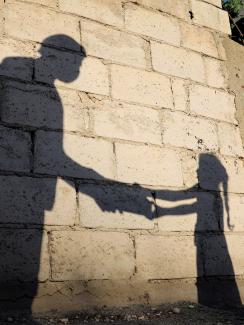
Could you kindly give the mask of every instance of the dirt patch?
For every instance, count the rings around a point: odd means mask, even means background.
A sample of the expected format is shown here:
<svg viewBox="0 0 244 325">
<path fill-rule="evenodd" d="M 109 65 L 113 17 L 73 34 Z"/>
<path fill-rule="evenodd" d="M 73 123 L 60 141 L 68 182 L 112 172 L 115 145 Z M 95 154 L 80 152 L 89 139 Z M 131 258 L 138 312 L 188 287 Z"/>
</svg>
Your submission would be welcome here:
<svg viewBox="0 0 244 325">
<path fill-rule="evenodd" d="M 164 305 L 157 307 L 147 307 L 127 308 L 111 310 L 96 310 L 87 313 L 81 312 L 83 313 L 68 314 L 60 316 L 54 314 L 44 315 L 40 315 L 33 318 L 24 315 L 16 314 L 0 315 L 0 324 L 20 324 L 31 325 L 38 324 L 42 325 L 53 324 L 88 324 L 86 325 L 95 324 L 166 324 L 182 324 L 207 324 L 211 325 L 232 324 L 244 324 L 244 308 L 232 309 L 215 309 L 191 303 L 179 303 L 181 304 L 168 305 Z"/>
</svg>

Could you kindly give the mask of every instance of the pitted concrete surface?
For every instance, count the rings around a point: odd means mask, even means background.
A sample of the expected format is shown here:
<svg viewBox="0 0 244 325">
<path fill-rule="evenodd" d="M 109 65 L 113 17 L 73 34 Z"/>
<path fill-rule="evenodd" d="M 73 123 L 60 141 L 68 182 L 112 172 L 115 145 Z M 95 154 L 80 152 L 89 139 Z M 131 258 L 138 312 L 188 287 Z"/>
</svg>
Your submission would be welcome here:
<svg viewBox="0 0 244 325">
<path fill-rule="evenodd" d="M 190 303 L 181 303 L 173 305 L 165 305 L 157 307 L 138 307 L 133 309 L 123 308 L 125 309 L 105 310 L 98 310 L 87 313 L 83 312 L 74 314 L 58 315 L 53 314 L 37 316 L 31 319 L 24 315 L 16 315 L 10 314 L 1 316 L 0 324 L 21 324 L 30 325 L 73 324 L 77 325 L 80 324 L 92 325 L 90 324 L 113 324 L 120 325 L 124 324 L 133 325 L 141 325 L 145 324 L 155 325 L 170 324 L 174 325 L 179 324 L 206 324 L 211 325 L 244 324 L 244 309 L 240 308 L 236 309 L 217 309 L 194 304 L 189 302 Z"/>
</svg>

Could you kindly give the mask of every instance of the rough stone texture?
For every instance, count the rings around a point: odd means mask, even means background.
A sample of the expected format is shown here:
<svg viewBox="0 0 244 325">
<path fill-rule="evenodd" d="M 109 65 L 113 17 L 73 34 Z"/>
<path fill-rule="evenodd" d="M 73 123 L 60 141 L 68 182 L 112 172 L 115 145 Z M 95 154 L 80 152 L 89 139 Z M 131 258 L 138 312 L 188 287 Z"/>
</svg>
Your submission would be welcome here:
<svg viewBox="0 0 244 325">
<path fill-rule="evenodd" d="M 180 18 L 187 20 L 189 19 L 189 5 L 187 0 L 175 0 L 174 3 L 166 0 L 138 0 L 137 3 L 138 3 L 145 6 L 150 7 L 157 10 L 168 13 Z"/>
<path fill-rule="evenodd" d="M 221 88 L 226 88 L 226 72 L 224 66 L 224 65 L 221 61 L 209 58 L 205 58 L 205 64 L 207 79 L 207 84 L 212 87 Z"/>
<path fill-rule="evenodd" d="M 101 22 L 106 24 L 113 25 L 120 27 L 122 27 L 123 23 L 122 4 L 120 0 L 81 0 L 83 1 L 77 0 L 68 0 L 70 1 L 63 0 L 59 0 L 59 5 L 60 9 L 64 11 L 73 13 L 77 15 L 93 19 Z"/>
<path fill-rule="evenodd" d="M 222 45 L 226 53 L 228 59 L 226 62 L 226 68 L 228 72 L 228 78 L 227 83 L 230 90 L 234 92 L 236 96 L 235 98 L 235 102 L 237 110 L 237 114 L 236 117 L 239 123 L 240 133 L 241 133 L 242 141 L 244 141 L 244 116 L 243 112 L 244 94 L 243 88 L 244 72 L 244 48 L 237 43 L 227 38 L 225 38 Z"/>
<path fill-rule="evenodd" d="M 240 134 L 240 132 L 239 128 L 229 124 L 225 123 L 219 123 L 218 126 L 218 133 L 220 145 L 220 150 L 221 154 L 226 155 L 235 156 L 239 156 L 243 157 L 244 153 L 243 150 L 243 146 Z"/>
<path fill-rule="evenodd" d="M 236 123 L 235 114 L 235 109 L 234 96 L 225 92 L 220 91 L 212 89 L 198 85 L 190 87 L 190 108 L 193 113 L 212 118 L 232 123 Z"/>
<path fill-rule="evenodd" d="M 176 191 L 172 191 L 163 190 L 156 192 L 156 200 L 158 215 L 158 223 L 160 231 L 170 231 L 168 232 L 176 231 L 178 232 L 182 231 L 201 232 L 218 230 L 218 226 L 216 212 L 214 208 L 215 204 L 215 195 L 209 193 L 189 191 L 184 192 L 175 190 Z"/>
<path fill-rule="evenodd" d="M 225 205 L 224 207 L 224 211 L 223 216 L 224 221 L 222 224 L 222 229 L 226 232 L 232 232 L 233 230 L 237 232 L 242 232 L 244 229 L 244 220 L 242 217 L 242 213 L 244 206 L 244 196 L 242 195 L 234 194 L 230 193 L 228 196 L 229 210 L 228 212 Z M 230 223 L 233 227 L 232 231 L 228 226 L 227 217 L 228 219 L 228 214 L 229 212 L 230 219 Z M 221 198 L 224 203 L 224 196 L 222 193 Z"/>
<path fill-rule="evenodd" d="M 44 57 L 40 60 L 35 61 L 35 81 L 53 84 L 54 80 L 60 76 L 68 79 L 68 82 L 63 81 L 59 79 L 55 81 L 55 85 L 88 92 L 104 95 L 108 95 L 109 91 L 108 71 L 106 66 L 99 60 L 91 57 L 85 58 L 81 55 L 45 48 L 44 50 Z M 56 62 L 55 65 L 48 57 L 52 57 Z"/>
<path fill-rule="evenodd" d="M 82 21 L 81 26 L 82 44 L 85 49 L 87 54 L 90 55 L 106 59 L 123 64 L 142 68 L 146 68 L 146 56 L 145 52 L 146 46 L 146 42 L 142 39 L 138 37 L 106 27 L 100 24 L 92 22 Z"/>
<path fill-rule="evenodd" d="M 200 27 L 184 23 L 181 24 L 182 42 L 182 46 L 216 58 L 219 58 L 218 50 L 216 44 L 213 33 Z"/>
<path fill-rule="evenodd" d="M 0 170 L 14 171 L 23 172 L 28 172 L 31 167 L 31 161 L 32 157 L 31 150 L 31 140 L 30 135 L 26 132 L 21 131 L 16 129 L 11 129 L 6 127 L 0 126 L 0 154 L 1 158 L 0 163 Z"/>
<path fill-rule="evenodd" d="M 154 42 L 151 42 L 152 60 L 153 67 L 155 70 L 166 74 L 184 78 L 189 78 L 193 80 L 201 82 L 205 82 L 205 73 L 203 61 L 202 57 L 197 53 L 180 48 L 174 47 L 166 44 L 162 44 Z"/>
<path fill-rule="evenodd" d="M 227 178 L 226 177 L 227 174 L 228 188 L 228 192 L 239 193 L 244 193 L 244 170 L 243 161 L 239 159 L 235 158 L 225 157 L 217 157 L 216 161 L 212 159 L 206 159 L 202 162 L 201 167 L 201 175 L 203 176 L 200 181 L 200 185 L 203 189 L 214 190 L 221 190 L 220 185 L 221 186 L 220 182 Z"/>
<path fill-rule="evenodd" d="M 226 34 L 231 34 L 230 26 L 229 22 L 228 13 L 207 3 L 197 0 L 191 0 L 193 16 L 194 16 L 193 21 L 196 24 L 208 27 Z"/>
<path fill-rule="evenodd" d="M 170 149 L 162 148 L 152 148 L 145 146 L 138 146 L 127 144 L 120 144 L 116 143 L 116 154 L 118 173 L 118 180 L 130 183 L 135 183 L 154 185 L 177 186 L 182 186 L 182 179 L 180 161 L 176 152 Z"/>
<path fill-rule="evenodd" d="M 230 288 L 235 274 L 243 278 L 243 224 L 244 178 L 243 145 L 240 138 L 240 128 L 242 134 L 243 80 L 241 73 L 242 50 L 230 41 L 223 41 L 230 29 L 227 14 L 220 7 L 220 0 L 139 0 L 135 1 L 115 0 L 0 0 L 0 183 L 2 190 L 0 201 L 1 306 L 39 311 L 73 311 L 106 306 L 110 307 L 143 304 L 159 304 L 181 300 L 198 301 L 204 293 L 211 301 L 216 294 L 218 302 L 231 301 L 234 288 Z M 238 280 L 239 288 L 243 299 L 243 280 Z M 75 42 L 65 39 L 60 33 L 70 36 Z M 229 282 L 229 292 L 222 288 Z M 206 293 L 211 281 L 211 294 Z"/>
<path fill-rule="evenodd" d="M 205 242 L 205 253 L 206 251 L 205 261 L 206 275 L 214 276 L 215 275 L 233 275 L 233 268 L 236 275 L 240 275 L 244 273 L 243 252 L 244 240 L 242 235 L 235 234 L 233 235 L 226 235 L 212 236 L 206 237 Z M 226 252 L 228 252 L 228 250 L 232 260 L 231 263 Z"/>
<path fill-rule="evenodd" d="M 38 274 L 38 281 L 46 281 L 49 277 L 49 266 L 48 243 L 46 231 L 21 229 L 1 229 L 0 232 L 1 237 L 0 256 L 0 268 L 1 282 L 12 281 L 35 281 Z"/>
<path fill-rule="evenodd" d="M 218 142 L 216 125 L 210 121 L 188 116 L 182 113 L 168 112 L 164 112 L 162 120 L 163 130 L 163 143 L 173 146 L 186 148 L 194 150 L 213 151 L 218 151 Z M 177 130 L 177 133 L 174 131 Z"/>
<path fill-rule="evenodd" d="M 149 235 L 145 236 L 140 236 L 136 237 L 137 257 L 138 278 L 155 279 L 167 279 L 195 277 L 197 275 L 196 264 L 196 249 L 193 236 L 170 237 L 158 236 L 152 236 Z"/>
<path fill-rule="evenodd" d="M 51 262 L 52 280 L 79 280 L 102 279 L 127 279 L 133 274 L 134 268 L 134 258 L 133 245 L 132 241 L 126 233 L 107 232 L 75 231 L 52 231 L 51 246 L 51 252 L 52 258 Z"/>
<path fill-rule="evenodd" d="M 161 144 L 162 141 L 161 136 L 160 117 L 158 111 L 145 107 L 113 102 L 106 102 L 102 109 L 93 110 L 92 113 L 94 121 L 94 132 L 98 135 L 113 138 L 157 144 Z"/>
<path fill-rule="evenodd" d="M 177 20 L 168 17 L 160 13 L 156 13 L 152 11 L 130 4 L 125 5 L 125 25 L 126 29 L 130 30 L 130 31 L 145 35 L 165 42 L 176 45 L 180 45 L 180 29 Z"/>
<path fill-rule="evenodd" d="M 81 132 L 88 129 L 89 125 L 89 120 L 88 111 L 85 103 L 82 103 L 77 93 L 73 91 L 58 90 L 58 93 L 48 87 L 32 85 L 28 85 L 15 82 L 5 82 L 1 91 L 1 100 L 0 104 L 1 110 L 1 118 L 3 122 L 35 127 L 75 131 L 79 131 Z"/>
<path fill-rule="evenodd" d="M 188 92 L 189 82 L 181 79 L 173 79 L 172 82 L 172 88 L 174 100 L 174 106 L 175 110 L 186 111 L 187 111 L 188 107 Z"/>
<path fill-rule="evenodd" d="M 58 225 L 74 225 L 76 212 L 76 201 L 74 185 L 72 182 L 65 182 L 60 179 L 51 179 L 26 177 L 6 176 L 1 176 L 0 181 L 2 192 L 0 199 L 0 223 L 8 223 L 12 224 L 16 223 L 21 224 Z M 64 205 L 62 202 L 68 202 Z"/>
<path fill-rule="evenodd" d="M 1 48 L 0 57 L 1 64 L 0 65 L 0 75 L 5 76 L 12 77 L 29 81 L 32 80 L 33 68 L 33 61 L 31 58 L 34 52 L 32 45 L 25 42 L 10 39 L 0 38 L 0 44 Z"/>
<path fill-rule="evenodd" d="M 188 188 L 195 187 L 198 183 L 197 171 L 198 167 L 198 155 L 192 151 L 186 151 L 186 150 L 180 152 L 180 156 L 182 164 L 182 171 L 184 184 L 186 188 Z"/>
<path fill-rule="evenodd" d="M 14 37 L 42 42 L 51 35 L 56 34 L 64 34 L 69 36 L 77 42 L 77 46 L 72 42 L 68 42 L 59 38 L 59 42 L 57 43 L 52 40 L 50 41 L 46 41 L 47 44 L 68 48 L 79 51 L 80 49 L 79 42 L 80 44 L 79 22 L 77 18 L 66 15 L 60 14 L 45 8 L 39 7 L 29 4 L 21 3 L 10 0 L 7 4 L 5 20 L 5 30 L 8 35 Z M 34 20 L 35 24 L 32 24 Z"/>
<path fill-rule="evenodd" d="M 83 137 L 73 134 L 52 132 L 38 131 L 36 136 L 35 157 L 35 172 L 52 175 L 62 175 L 80 178 L 102 179 L 105 178 L 114 178 L 113 157 L 113 151 L 112 144 L 106 141 L 97 139 Z"/>
<path fill-rule="evenodd" d="M 148 105 L 155 106 L 170 108 L 173 106 L 172 94 L 171 89 L 170 82 L 169 78 L 156 73 L 143 71 L 120 66 L 112 66 L 111 76 L 112 80 L 112 98 L 118 99 L 140 103 Z"/>
<path fill-rule="evenodd" d="M 141 229 L 150 229 L 154 228 L 155 209 L 151 192 L 148 190 L 135 186 L 104 185 L 99 187 L 93 184 L 81 184 L 79 188 L 79 193 L 80 221 L 83 226 L 90 228 L 112 228 Z"/>
</svg>

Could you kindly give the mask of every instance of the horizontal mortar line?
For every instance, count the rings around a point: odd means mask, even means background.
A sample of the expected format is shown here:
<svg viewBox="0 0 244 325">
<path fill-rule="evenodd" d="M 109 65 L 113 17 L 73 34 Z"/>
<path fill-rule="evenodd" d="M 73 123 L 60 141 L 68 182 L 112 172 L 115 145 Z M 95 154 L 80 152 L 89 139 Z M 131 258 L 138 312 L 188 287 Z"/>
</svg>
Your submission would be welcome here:
<svg viewBox="0 0 244 325">
<path fill-rule="evenodd" d="M 120 66 L 145 72 L 161 75 L 167 77 L 168 79 L 173 78 L 180 79 L 185 81 L 189 81 L 193 85 L 200 85 L 207 88 L 232 95 L 233 97 L 233 94 L 227 89 L 210 86 L 206 83 L 203 83 L 189 78 L 186 78 L 174 75 L 164 73 L 156 70 L 152 67 L 152 70 L 142 69 L 144 68 L 136 67 L 117 62 L 116 63 L 106 59 L 95 56 L 90 55 L 86 57 L 89 58 L 94 58 L 102 61 L 102 63 L 106 66 L 110 66 L 114 65 L 116 66 Z M 63 88 L 71 90 L 79 91 L 83 91 L 80 89 L 68 87 L 65 87 L 65 85 L 60 86 L 60 85 L 56 87 L 56 86 L 49 83 L 36 80 L 27 80 L 15 77 L 10 77 L 6 76 L 2 76 L 12 80 L 21 81 L 33 82 L 34 85 L 36 83 L 45 86 L 50 86 L 50 88 Z M 102 96 L 104 96 L 98 93 L 93 93 Z M 33 62 L 37 58 L 33 57 Z M 94 94 L 91 92 L 86 92 L 92 94 Z"/>
<path fill-rule="evenodd" d="M 18 0 L 19 2 L 26 3 L 33 6 L 41 7 L 45 9 L 48 9 L 55 12 L 60 14 L 64 14 L 68 16 L 74 16 L 79 18 L 83 18 L 89 21 L 96 22 L 100 23 L 106 26 L 114 28 L 118 28 L 119 31 L 127 31 L 125 28 L 120 29 L 116 26 L 103 23 L 94 19 L 83 16 L 80 16 L 70 12 L 64 11 L 62 11 L 58 8 L 54 8 L 49 6 L 44 6 L 41 4 L 39 4 L 31 2 L 26 2 L 19 0 Z M 159 13 L 164 13 L 164 17 L 172 18 L 172 17 L 180 22 L 184 22 L 185 24 L 199 26 L 204 29 L 206 29 L 212 32 L 214 32 L 221 35 L 226 35 L 226 33 L 224 33 L 218 30 L 210 28 L 211 27 L 196 24 L 189 20 L 189 21 L 165 12 L 148 7 L 142 6 L 137 4 L 138 7 L 146 8 L 147 10 Z M 128 31 L 134 35 L 138 35 L 139 34 L 135 33 Z M 220 10 L 225 11 L 220 8 L 216 7 Z M 189 10 L 191 9 L 189 6 Z M 198 53 L 200 52 L 195 51 Z M 121 16 L 124 17 L 124 15 Z"/>
<path fill-rule="evenodd" d="M 0 176 L 19 177 L 24 177 L 40 179 L 55 179 L 59 178 L 67 181 L 76 182 L 80 185 L 84 184 L 105 185 L 117 185 L 135 187 L 136 190 L 139 187 L 146 187 L 146 190 L 153 191 L 151 192 L 170 189 L 175 190 L 173 189 L 185 191 L 189 188 L 183 187 L 177 187 L 172 185 L 165 186 L 167 185 L 154 185 L 146 184 L 130 183 L 126 183 L 121 181 L 109 179 L 103 180 L 87 178 L 71 177 L 72 176 L 59 175 L 47 174 L 24 172 L 0 170 Z M 220 190 L 213 190 L 201 188 L 195 188 L 190 192 L 198 192 L 221 193 L 225 193 Z M 240 192 L 236 192 L 228 191 L 229 194 L 243 195 L 244 193 Z"/>
<path fill-rule="evenodd" d="M 177 45 L 174 43 L 167 42 L 167 41 L 140 33 L 134 32 L 128 29 L 121 30 L 118 27 L 110 26 L 98 21 L 94 21 L 99 25 L 104 26 L 119 32 L 127 33 L 126 34 L 135 36 L 149 43 L 150 46 L 150 41 L 160 42 L 160 43 L 164 44 L 178 48 L 181 48 L 194 53 L 201 54 L 205 57 L 213 58 L 221 62 L 225 61 L 219 55 L 215 56 L 199 51 L 183 45 L 182 42 L 182 37 L 180 37 L 180 43 L 181 44 Z M 84 18 L 83 20 L 88 22 L 92 21 L 88 18 Z M 184 21 L 186 25 L 192 26 L 193 24 Z M 182 26 L 178 25 L 179 27 L 180 33 L 181 35 L 181 27 Z M 216 44 L 216 50 L 218 53 L 218 48 Z M 199 29 L 205 29 L 203 30 L 207 29 L 203 27 Z M 81 29 L 81 33 L 82 35 L 82 31 Z"/>
</svg>

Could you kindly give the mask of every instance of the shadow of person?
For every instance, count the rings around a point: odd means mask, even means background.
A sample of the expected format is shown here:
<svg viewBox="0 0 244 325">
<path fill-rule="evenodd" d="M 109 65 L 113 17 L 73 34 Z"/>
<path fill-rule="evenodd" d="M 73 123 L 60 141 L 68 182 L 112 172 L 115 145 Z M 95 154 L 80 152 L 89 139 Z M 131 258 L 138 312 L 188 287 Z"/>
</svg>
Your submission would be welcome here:
<svg viewBox="0 0 244 325">
<path fill-rule="evenodd" d="M 197 214 L 197 219 L 194 232 L 197 258 L 196 264 L 197 268 L 197 280 L 196 284 L 197 288 L 198 300 L 200 304 L 211 306 L 239 306 L 242 304 L 238 288 L 235 279 L 235 275 L 224 232 L 224 211 L 226 211 L 227 217 L 227 225 L 230 230 L 234 230 L 230 222 L 228 196 L 228 176 L 225 168 L 215 155 L 211 154 L 201 154 L 199 158 L 199 167 L 197 172 L 198 180 L 198 184 L 188 189 L 180 191 L 162 190 L 156 192 L 157 197 L 156 203 L 161 199 L 171 201 L 179 201 L 191 199 L 197 199 L 191 204 L 184 204 L 171 208 L 157 207 L 158 218 L 169 215 L 174 216 L 182 216 L 192 214 Z M 207 192 L 203 190 L 212 190 Z"/>
<path fill-rule="evenodd" d="M 4 189 L 0 196 L 0 222 L 3 226 L 0 230 L 0 299 L 2 306 L 12 309 L 23 309 L 31 315 L 33 302 L 38 290 L 38 283 L 47 281 L 50 277 L 48 267 L 49 261 L 42 257 L 42 252 L 47 246 L 48 237 L 44 227 L 44 221 L 45 211 L 52 211 L 55 201 L 58 176 L 71 185 L 75 186 L 74 179 L 90 179 L 104 181 L 111 181 L 91 168 L 81 166 L 64 152 L 63 143 L 63 105 L 58 91 L 55 86 L 55 82 L 70 83 L 77 79 L 82 67 L 82 62 L 85 57 L 85 50 L 71 38 L 65 35 L 53 35 L 44 40 L 40 49 L 40 57 L 36 59 L 21 57 L 9 57 L 3 60 L 0 65 L 0 114 L 2 125 L 0 129 L 0 139 L 10 138 L 20 144 L 13 150 L 8 139 L 4 145 L 0 145 L 0 180 Z M 99 190 L 95 191 L 88 186 L 82 186 L 78 189 L 92 197 L 103 211 L 113 212 L 117 210 L 121 213 L 125 211 L 139 214 L 152 219 L 152 203 L 147 200 L 151 192 L 136 185 L 132 186 L 117 183 L 108 194 L 113 195 L 113 199 L 101 197 Z M 49 133 L 42 144 L 45 148 L 52 141 L 52 149 L 49 170 L 43 172 L 32 162 L 37 160 L 39 155 L 36 135 L 36 131 Z M 59 45 L 69 44 L 70 48 L 80 49 L 80 52 L 72 52 L 70 62 L 62 50 L 50 49 L 50 44 Z M 24 150 L 21 141 L 26 141 L 33 150 L 34 157 L 29 158 L 29 152 Z M 36 82 L 36 73 L 40 79 L 46 82 Z M 32 145 L 28 133 L 22 131 L 27 131 L 32 134 Z M 121 193 L 120 185 L 125 187 Z M 31 160 L 30 167 L 26 167 Z M 32 76 L 29 72 L 32 67 Z M 57 165 L 61 166 L 60 170 Z"/>
</svg>

